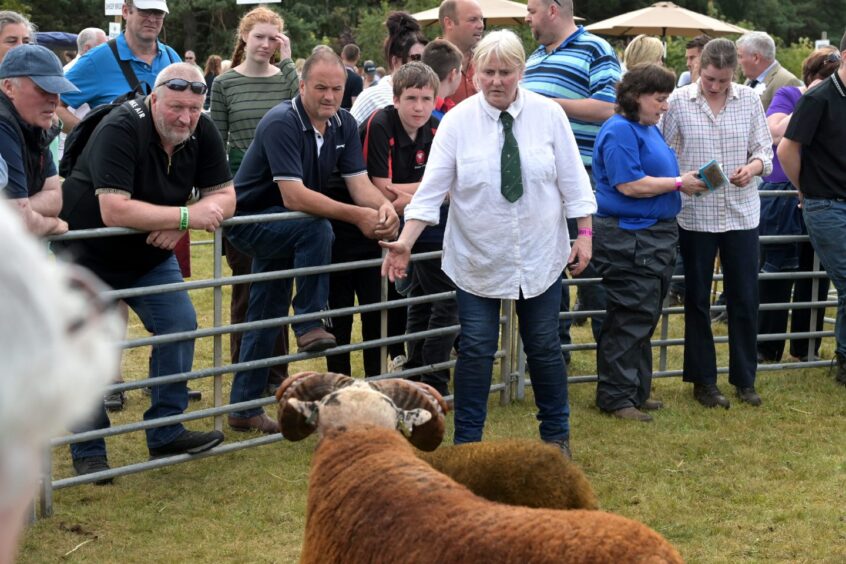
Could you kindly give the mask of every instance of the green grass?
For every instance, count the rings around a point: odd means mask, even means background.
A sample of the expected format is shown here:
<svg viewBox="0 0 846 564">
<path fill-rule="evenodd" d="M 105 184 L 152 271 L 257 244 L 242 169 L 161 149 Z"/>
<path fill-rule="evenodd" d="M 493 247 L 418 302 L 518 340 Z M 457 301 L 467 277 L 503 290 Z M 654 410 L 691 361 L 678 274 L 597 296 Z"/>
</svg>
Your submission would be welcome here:
<svg viewBox="0 0 846 564">
<path fill-rule="evenodd" d="M 571 385 L 573 455 L 593 484 L 603 509 L 640 520 L 665 535 L 689 562 L 846 562 L 846 441 L 841 430 L 846 426 L 846 390 L 835 384 L 827 369 L 760 373 L 758 384 L 765 405 L 756 409 L 733 402 L 731 410 L 705 410 L 693 401 L 689 387 L 676 379 L 658 379 L 653 395 L 666 403 L 651 424 L 613 420 L 593 407 L 594 384 Z M 280 443 L 121 478 L 111 487 L 83 486 L 55 491 L 55 517 L 38 522 L 26 532 L 20 562 L 293 562 L 298 559 L 304 524 L 308 469 L 314 438 L 298 443 Z M 537 438 L 535 411 L 530 397 L 502 408 L 492 395 L 485 439 L 512 437 Z M 111 463 L 118 466 L 147 458 L 143 434 L 136 433 L 108 439 Z M 130 393 L 127 410 L 111 418 L 115 424 L 139 419 L 149 400 L 136 391 Z M 146 349 L 125 354 L 124 376 L 139 379 L 146 374 Z M 211 326 L 211 290 L 193 293 L 202 326 Z M 574 353 L 572 375 L 594 373 L 593 352 Z M 54 477 L 73 475 L 66 447 L 54 451 Z M 211 248 L 194 248 L 195 277 L 207 277 Z M 211 338 L 198 342 L 196 368 L 211 365 Z M 211 406 L 211 380 L 192 384 L 205 392 L 201 406 Z M 680 349 L 671 349 L 670 368 L 680 367 Z M 322 361 L 295 365 L 291 369 L 324 368 Z M 587 328 L 576 328 L 575 342 L 589 339 Z M 143 329 L 132 318 L 130 336 L 143 336 Z M 188 424 L 193 428 L 211 428 L 207 420 Z M 675 319 L 670 335 L 680 336 L 680 323 Z M 823 356 L 831 357 L 830 343 L 824 343 Z M 720 350 L 720 365 L 726 364 L 725 350 Z M 227 440 L 244 438 L 229 431 Z M 360 355 L 352 356 L 360 371 Z M 225 398 L 231 377 L 225 377 Z M 376 476 L 369 484 L 378 488 Z"/>
</svg>

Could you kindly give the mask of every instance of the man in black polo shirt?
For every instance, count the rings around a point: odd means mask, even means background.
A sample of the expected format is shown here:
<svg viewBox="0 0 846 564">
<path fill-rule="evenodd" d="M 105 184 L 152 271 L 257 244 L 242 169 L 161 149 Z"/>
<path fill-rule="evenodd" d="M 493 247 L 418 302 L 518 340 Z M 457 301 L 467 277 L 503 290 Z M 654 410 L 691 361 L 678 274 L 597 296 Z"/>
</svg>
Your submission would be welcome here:
<svg viewBox="0 0 846 564">
<path fill-rule="evenodd" d="M 90 269 L 116 289 L 137 288 L 184 281 L 172 250 L 188 228 L 213 231 L 235 211 L 235 195 L 222 141 L 212 121 L 202 113 L 206 86 L 202 75 L 192 64 L 174 63 L 159 73 L 153 93 L 144 101 L 134 99 L 109 113 L 89 140 L 70 176 L 63 184 L 64 206 L 61 215 L 74 230 L 111 226 L 128 227 L 146 231 L 142 234 L 114 237 L 77 240 L 61 245 L 72 259 Z M 195 311 L 186 290 L 123 298 L 138 315 L 147 330 L 156 335 L 194 330 L 197 326 Z M 147 443 L 152 457 L 183 453 L 194 454 L 213 448 L 224 439 L 220 431 L 204 432 L 187 431 L 180 423 L 147 429 Z M 150 367 L 150 378 L 188 372 L 193 368 L 194 338 L 153 346 Z M 188 398 L 186 381 L 152 386 L 151 406 L 143 416 L 147 420 L 181 414 L 187 407 Z M 99 439 L 70 445 L 76 471 L 82 474 L 108 469 L 104 440 Z M 96 419 L 83 430 L 106 428 L 110 422 L 102 405 Z M 199 199 L 189 204 L 194 186 L 199 190 Z"/>
<path fill-rule="evenodd" d="M 240 251 L 253 257 L 253 273 L 329 265 L 333 233 L 329 220 L 338 220 L 353 224 L 368 237 L 378 239 L 396 237 L 399 221 L 392 205 L 368 180 L 356 123 L 349 113 L 339 110 L 346 77 L 345 69 L 339 57 L 327 46 L 316 50 L 305 63 L 298 96 L 271 109 L 260 121 L 255 136 L 236 175 L 237 214 L 244 215 L 300 211 L 316 216 L 304 219 L 236 225 L 227 229 L 226 237 Z M 291 279 L 279 279 L 252 284 L 247 315 L 247 322 L 286 316 L 290 305 Z M 326 306 L 328 295 L 328 274 L 298 276 L 293 304 L 296 315 L 317 313 Z M 318 352 L 334 346 L 337 342 L 318 319 L 292 323 L 300 352 Z M 231 404 L 261 398 L 266 388 L 267 367 L 237 372 L 231 390 Z M 245 362 L 270 357 L 279 327 L 244 332 L 239 362 Z M 269 433 L 278 432 L 278 425 L 258 407 L 231 413 L 229 427 L 240 431 L 257 430 Z M 325 195 L 328 179 L 336 168 L 344 179 L 354 204 L 337 202 Z"/>
<path fill-rule="evenodd" d="M 842 150 L 846 143 L 846 69 L 846 33 L 840 43 L 841 59 L 839 70 L 803 95 L 796 106 L 783 139 L 778 148 L 778 156 L 783 169 L 793 185 L 800 191 L 804 220 L 813 246 L 838 293 L 838 304 L 835 329 L 837 370 L 836 381 L 846 386 L 846 251 L 846 153 Z"/>
</svg>

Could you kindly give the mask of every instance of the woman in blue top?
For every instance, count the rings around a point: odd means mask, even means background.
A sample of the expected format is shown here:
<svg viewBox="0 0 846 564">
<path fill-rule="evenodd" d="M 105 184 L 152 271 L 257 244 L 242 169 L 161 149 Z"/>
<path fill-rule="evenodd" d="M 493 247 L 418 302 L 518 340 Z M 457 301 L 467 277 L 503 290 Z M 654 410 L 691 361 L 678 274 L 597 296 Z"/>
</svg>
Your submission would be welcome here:
<svg viewBox="0 0 846 564">
<path fill-rule="evenodd" d="M 656 125 L 668 107 L 667 100 L 675 85 L 674 74 L 659 64 L 641 64 L 629 69 L 617 87 L 616 114 L 602 125 L 594 146 L 593 161 L 598 209 L 594 222 L 594 264 L 602 277 L 607 293 L 607 312 L 597 350 L 598 380 L 596 402 L 599 409 L 622 419 L 651 421 L 651 416 L 641 411 L 662 408 L 661 402 L 649 399 L 652 373 L 652 354 L 650 343 L 672 275 L 678 234 L 675 218 L 681 207 L 679 191 L 692 195 L 707 189 L 694 170 L 680 176 L 675 152 L 668 147 Z"/>
</svg>

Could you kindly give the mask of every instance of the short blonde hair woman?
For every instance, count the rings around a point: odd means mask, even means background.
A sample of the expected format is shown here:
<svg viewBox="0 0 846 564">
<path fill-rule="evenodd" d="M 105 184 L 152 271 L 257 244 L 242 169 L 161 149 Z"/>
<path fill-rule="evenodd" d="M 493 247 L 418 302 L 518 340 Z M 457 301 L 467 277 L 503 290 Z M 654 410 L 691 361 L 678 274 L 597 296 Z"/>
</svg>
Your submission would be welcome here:
<svg viewBox="0 0 846 564">
<path fill-rule="evenodd" d="M 624 52 L 623 58 L 623 62 L 626 68 L 630 69 L 638 64 L 647 63 L 655 63 L 662 64 L 665 52 L 663 43 L 658 38 L 642 34 L 635 37 L 627 46 Z"/>
</svg>

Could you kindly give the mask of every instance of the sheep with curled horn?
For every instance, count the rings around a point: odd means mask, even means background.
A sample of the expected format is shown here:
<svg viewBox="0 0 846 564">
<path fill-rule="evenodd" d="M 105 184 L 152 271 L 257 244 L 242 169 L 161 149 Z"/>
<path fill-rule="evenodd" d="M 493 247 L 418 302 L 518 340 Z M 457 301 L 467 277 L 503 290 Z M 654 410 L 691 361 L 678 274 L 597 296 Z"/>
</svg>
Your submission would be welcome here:
<svg viewBox="0 0 846 564">
<path fill-rule="evenodd" d="M 278 390 L 280 427 L 288 440 L 301 440 L 316 430 L 320 439 L 311 464 L 305 533 L 301 563 L 430 562 L 599 563 L 607 562 L 682 563 L 679 553 L 662 536 L 636 521 L 601 511 L 540 509 L 505 505 L 483 499 L 418 458 L 410 444 L 433 451 L 443 438 L 445 404 L 437 392 L 424 385 L 399 379 L 369 383 L 336 374 L 305 373 L 290 377 Z"/>
</svg>

